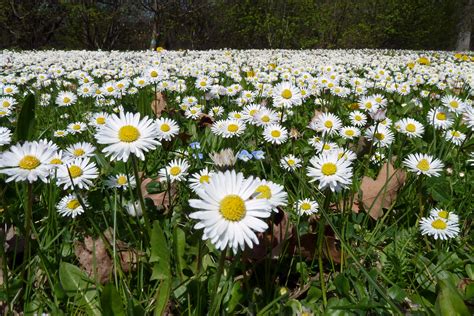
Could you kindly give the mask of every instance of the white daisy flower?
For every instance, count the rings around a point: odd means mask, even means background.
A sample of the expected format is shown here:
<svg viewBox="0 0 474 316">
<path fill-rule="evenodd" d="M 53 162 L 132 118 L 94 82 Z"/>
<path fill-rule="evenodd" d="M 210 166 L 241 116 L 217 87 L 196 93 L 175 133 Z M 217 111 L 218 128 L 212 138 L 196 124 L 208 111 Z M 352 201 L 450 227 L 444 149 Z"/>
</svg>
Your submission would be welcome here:
<svg viewBox="0 0 474 316">
<path fill-rule="evenodd" d="M 57 173 L 57 184 L 64 187 L 64 189 L 73 188 L 73 182 L 75 186 L 80 189 L 87 189 L 92 186 L 93 183 L 92 180 L 96 179 L 99 175 L 98 169 L 95 163 L 90 161 L 90 158 L 87 157 L 83 159 L 77 158 L 64 164 L 60 166 Z"/>
<path fill-rule="evenodd" d="M 309 127 L 314 130 L 318 132 L 322 132 L 323 134 L 332 135 L 338 133 L 340 128 L 341 128 L 342 124 L 341 120 L 335 115 L 331 113 L 327 112 L 323 113 L 318 116 L 310 123 Z"/>
<path fill-rule="evenodd" d="M 54 149 L 47 145 L 47 143 L 34 141 L 35 142 L 28 142 L 11 146 L 7 152 L 0 153 L 0 172 L 9 176 L 5 182 L 16 181 L 27 181 L 31 183 L 39 179 L 44 182 L 46 182 L 49 175 L 50 166 L 49 163 L 55 153 Z"/>
<path fill-rule="evenodd" d="M 428 123 L 432 125 L 437 129 L 447 129 L 452 126 L 453 123 L 452 114 L 443 108 L 437 107 L 439 108 L 432 108 L 428 113 L 427 117 Z"/>
<path fill-rule="evenodd" d="M 295 207 L 299 215 L 311 215 L 318 212 L 319 204 L 315 201 L 305 198 L 307 199 L 299 200 L 295 203 Z"/>
<path fill-rule="evenodd" d="M 66 130 L 56 130 L 54 133 L 54 137 L 55 137 L 61 138 L 66 136 L 70 133 Z"/>
<path fill-rule="evenodd" d="M 352 139 L 356 138 L 360 136 L 360 131 L 357 127 L 351 126 L 345 126 L 340 129 L 339 134 L 342 138 L 349 139 L 349 140 Z"/>
<path fill-rule="evenodd" d="M 77 143 L 72 145 L 66 148 L 66 149 L 65 153 L 67 157 L 76 158 L 81 158 L 94 156 L 94 152 L 96 149 L 93 145 L 87 142 L 79 142 Z"/>
<path fill-rule="evenodd" d="M 11 132 L 8 128 L 4 127 L 0 127 L 0 146 L 6 145 L 10 144 L 11 140 L 12 133 Z"/>
<path fill-rule="evenodd" d="M 439 176 L 444 166 L 444 165 L 440 160 L 426 154 L 416 153 L 408 155 L 404 160 L 403 163 L 409 170 L 409 171 L 414 172 L 419 175 L 424 174 L 430 177 L 433 176 Z"/>
<path fill-rule="evenodd" d="M 158 119 L 157 118 L 156 123 L 157 135 L 159 140 L 171 141 L 171 139 L 179 133 L 179 128 L 178 124 L 173 120 L 168 118 L 164 118 L 162 117 Z"/>
<path fill-rule="evenodd" d="M 430 216 L 437 217 L 441 218 L 447 221 L 456 222 L 460 221 L 458 215 L 452 212 L 442 209 L 437 208 L 433 208 L 430 212 Z"/>
<path fill-rule="evenodd" d="M 127 175 L 123 173 L 118 173 L 120 174 L 109 176 L 108 178 L 105 182 L 105 185 L 109 188 L 114 188 L 125 189 L 129 187 L 134 188 L 136 187 L 136 183 L 135 178 L 134 176 L 127 176 Z"/>
<path fill-rule="evenodd" d="M 79 200 L 75 194 L 70 194 L 62 198 L 56 206 L 58 212 L 61 216 L 74 218 L 79 215 L 83 213 L 84 213 L 84 209 L 80 203 Z M 82 197 L 82 201 L 87 208 L 88 206 L 86 199 Z"/>
<path fill-rule="evenodd" d="M 187 175 L 188 174 L 187 170 L 189 169 L 189 163 L 184 159 L 176 159 L 172 161 L 166 166 L 167 167 L 161 169 L 159 172 L 159 176 L 162 180 L 166 181 L 169 178 L 171 182 L 178 181 L 183 181 Z"/>
<path fill-rule="evenodd" d="M 343 159 L 338 159 L 337 153 L 331 152 L 323 153 L 311 159 L 307 174 L 312 179 L 308 182 L 313 182 L 318 181 L 320 191 L 329 188 L 332 192 L 337 192 L 349 186 L 352 182 L 352 169 L 350 161 Z"/>
<path fill-rule="evenodd" d="M 266 126 L 263 132 L 263 136 L 266 141 L 273 144 L 279 144 L 285 143 L 288 137 L 288 133 L 287 129 L 278 124 L 272 124 L 267 126 Z"/>
<path fill-rule="evenodd" d="M 359 111 L 355 111 L 350 113 L 350 117 L 351 123 L 352 125 L 360 127 L 365 125 L 367 121 L 367 116 L 363 113 Z"/>
<path fill-rule="evenodd" d="M 401 120 L 396 123 L 400 126 L 399 132 L 400 132 L 406 135 L 411 138 L 415 138 L 420 137 L 423 135 L 424 131 L 424 125 L 419 122 L 413 119 L 409 118 L 405 118 Z"/>
<path fill-rule="evenodd" d="M 211 178 L 215 173 L 211 171 L 209 171 L 207 167 L 200 171 L 193 174 L 191 176 L 189 180 L 189 187 L 195 192 L 201 189 L 202 189 L 202 185 L 205 183 L 209 183 L 209 182 Z"/>
<path fill-rule="evenodd" d="M 76 122 L 68 124 L 67 129 L 67 131 L 71 134 L 78 134 L 86 130 L 87 129 L 87 125 L 85 123 L 81 122 Z"/>
<path fill-rule="evenodd" d="M 232 171 L 218 172 L 211 178 L 210 183 L 203 183 L 202 190 L 196 191 L 200 199 L 191 199 L 189 202 L 192 207 L 200 210 L 190 214 L 190 218 L 198 220 L 198 223 L 193 227 L 196 229 L 203 229 L 203 240 L 209 240 L 215 245 L 217 249 L 223 250 L 230 246 L 235 254 L 239 248 L 244 251 L 245 245 L 251 248 L 259 242 L 255 232 L 264 232 L 269 226 L 260 218 L 269 218 L 272 206 L 267 199 L 253 199 L 252 196 L 260 182 L 252 177 L 245 179 L 242 173 L 236 173 L 233 169 Z"/>
<path fill-rule="evenodd" d="M 422 235 L 429 235 L 437 239 L 445 240 L 456 237 L 460 232 L 459 225 L 457 222 L 449 221 L 439 217 L 429 216 L 431 217 L 425 217 L 420 220 L 420 229 Z"/>
<path fill-rule="evenodd" d="M 253 197 L 257 199 L 267 199 L 272 206 L 272 210 L 277 212 L 277 206 L 284 206 L 287 204 L 287 200 L 288 194 L 284 191 L 284 187 L 282 185 L 275 183 L 271 181 L 261 180 L 257 178 L 260 182 L 259 186 L 255 190 Z"/>
<path fill-rule="evenodd" d="M 466 137 L 467 136 L 463 133 L 459 131 L 455 130 L 447 130 L 444 136 L 446 140 L 447 140 L 458 146 L 460 146 L 464 141 Z"/>
<path fill-rule="evenodd" d="M 302 101 L 301 94 L 298 87 L 294 86 L 291 82 L 282 82 L 278 84 L 273 88 L 273 104 L 277 107 L 282 106 L 286 108 L 289 108 L 296 105 L 300 105 Z"/>
<path fill-rule="evenodd" d="M 386 127 L 382 125 L 377 125 L 379 126 L 370 126 L 366 131 L 364 135 L 368 140 L 373 141 L 375 146 L 382 147 L 389 147 L 392 143 L 394 140 L 394 136 L 392 132 Z"/>
<path fill-rule="evenodd" d="M 76 103 L 77 99 L 77 97 L 74 93 L 67 91 L 61 91 L 56 98 L 56 100 L 55 101 L 58 106 L 63 107 L 70 106 Z"/>
<path fill-rule="evenodd" d="M 463 112 L 466 105 L 461 99 L 455 96 L 449 95 L 445 95 L 441 100 L 441 102 L 444 106 L 448 108 L 448 110 L 455 113 L 460 114 Z"/>
<path fill-rule="evenodd" d="M 110 116 L 105 125 L 96 133 L 95 137 L 98 143 L 108 145 L 102 151 L 113 160 L 117 160 L 126 162 L 131 154 L 135 155 L 139 160 L 144 160 L 144 153 L 154 149 L 161 143 L 155 139 L 157 134 L 156 127 L 153 121 L 147 117 L 141 119 L 139 113 L 135 113 L 137 114 L 120 112 L 119 116 L 114 114 Z"/>
<path fill-rule="evenodd" d="M 301 167 L 301 159 L 300 159 L 295 156 L 291 154 L 281 158 L 280 161 L 280 166 L 284 169 L 288 171 L 293 171 Z"/>
<path fill-rule="evenodd" d="M 242 135 L 244 132 L 246 128 L 246 127 L 245 123 L 241 120 L 230 119 L 223 121 L 223 122 L 220 129 L 220 135 L 225 138 L 229 138 Z"/>
</svg>

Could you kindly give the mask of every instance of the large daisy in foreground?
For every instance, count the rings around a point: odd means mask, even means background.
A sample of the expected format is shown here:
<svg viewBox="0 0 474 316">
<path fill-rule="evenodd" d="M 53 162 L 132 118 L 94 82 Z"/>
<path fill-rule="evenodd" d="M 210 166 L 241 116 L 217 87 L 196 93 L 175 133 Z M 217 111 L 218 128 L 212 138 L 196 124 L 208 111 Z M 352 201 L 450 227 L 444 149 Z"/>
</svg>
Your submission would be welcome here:
<svg viewBox="0 0 474 316">
<path fill-rule="evenodd" d="M 161 143 L 156 139 L 157 135 L 156 126 L 153 120 L 146 117 L 140 120 L 140 114 L 126 113 L 122 112 L 118 115 L 113 115 L 108 119 L 103 127 L 97 132 L 96 137 L 98 143 L 108 145 L 102 150 L 107 156 L 111 156 L 111 160 L 120 160 L 126 162 L 131 154 L 133 154 L 140 159 L 144 161 L 144 152 L 155 149 Z"/>
<path fill-rule="evenodd" d="M 264 232 L 269 226 L 260 218 L 266 218 L 270 216 L 272 207 L 267 199 L 257 199 L 252 196 L 260 184 L 260 182 L 252 177 L 245 179 L 242 173 L 237 173 L 233 171 L 219 172 L 213 175 L 208 183 L 202 183 L 202 190 L 196 191 L 200 199 L 191 199 L 189 202 L 192 207 L 200 210 L 190 214 L 190 217 L 199 221 L 193 228 L 203 229 L 203 240 L 209 239 L 215 245 L 217 249 L 223 250 L 227 247 L 231 247 L 235 254 L 239 248 L 243 250 L 246 244 L 251 248 L 255 245 L 259 243 L 255 232 Z"/>
<path fill-rule="evenodd" d="M 39 179 L 45 183 L 50 173 L 50 161 L 56 153 L 54 149 L 45 142 L 26 142 L 22 144 L 13 145 L 9 150 L 2 153 L 0 153 L 0 172 L 9 176 L 5 182 L 16 181 L 27 181 L 31 183 L 36 181 Z"/>
</svg>

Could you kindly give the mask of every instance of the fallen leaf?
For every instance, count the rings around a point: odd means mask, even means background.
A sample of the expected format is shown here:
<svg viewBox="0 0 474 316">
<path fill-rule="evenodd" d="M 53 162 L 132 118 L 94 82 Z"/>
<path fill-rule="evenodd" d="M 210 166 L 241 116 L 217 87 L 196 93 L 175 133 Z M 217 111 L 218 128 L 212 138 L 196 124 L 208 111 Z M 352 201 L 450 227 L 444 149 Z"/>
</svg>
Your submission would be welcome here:
<svg viewBox="0 0 474 316">
<path fill-rule="evenodd" d="M 390 208 L 392 204 L 396 199 L 398 190 L 404 183 L 406 178 L 406 174 L 403 170 L 394 168 L 392 162 L 386 162 L 381 168 L 377 177 L 374 181 L 371 177 L 364 176 L 362 180 L 359 193 L 359 201 L 372 218 L 377 219 L 383 215 L 383 208 Z"/>
<path fill-rule="evenodd" d="M 167 105 L 167 103 L 166 98 L 163 93 L 159 92 L 158 91 L 155 95 L 155 99 L 152 101 L 151 106 L 152 110 L 156 116 L 156 117 L 160 117 L 162 112 L 166 109 Z"/>
<path fill-rule="evenodd" d="M 208 115 L 204 114 L 201 114 L 200 117 L 200 119 L 198 123 L 198 127 L 201 128 L 211 127 L 213 125 L 214 121 L 214 119 Z"/>
<path fill-rule="evenodd" d="M 74 250 L 80 264 L 89 276 L 97 280 L 102 284 L 106 283 L 110 279 L 113 269 L 113 260 L 107 249 L 106 241 L 112 248 L 113 242 L 113 233 L 112 228 L 108 228 L 104 233 L 105 241 L 101 238 L 94 239 L 90 236 L 85 237 L 84 242 L 76 241 L 74 246 Z M 115 244 L 116 251 L 120 261 L 119 263 L 123 272 L 128 272 L 136 268 L 139 258 L 145 254 L 131 247 L 126 243 L 120 240 L 116 239 Z"/>
<path fill-rule="evenodd" d="M 160 182 L 160 179 L 145 178 L 141 182 L 141 190 L 144 198 L 148 198 L 152 200 L 154 205 L 157 207 L 162 207 L 166 210 L 168 210 L 170 203 L 170 196 L 172 200 L 176 196 L 177 192 L 177 188 L 175 183 L 171 183 L 170 189 L 159 193 L 149 193 L 147 189 L 147 184 L 154 182 Z"/>
</svg>

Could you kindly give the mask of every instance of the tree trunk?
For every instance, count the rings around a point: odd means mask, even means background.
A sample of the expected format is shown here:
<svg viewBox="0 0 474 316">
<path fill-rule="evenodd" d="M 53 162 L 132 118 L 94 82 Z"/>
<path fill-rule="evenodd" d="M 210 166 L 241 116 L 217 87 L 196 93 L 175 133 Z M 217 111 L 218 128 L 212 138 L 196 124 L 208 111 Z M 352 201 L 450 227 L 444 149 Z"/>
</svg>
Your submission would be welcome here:
<svg viewBox="0 0 474 316">
<path fill-rule="evenodd" d="M 456 51 L 466 51 L 470 50 L 470 42 L 472 26 L 472 20 L 474 8 L 474 0 L 469 0 L 466 4 L 461 15 L 461 19 L 459 25 L 459 30 L 456 47 Z"/>
<path fill-rule="evenodd" d="M 158 15 L 157 11 L 158 9 L 157 0 L 154 0 L 153 3 L 153 15 L 152 24 L 153 22 L 152 28 L 152 32 L 150 44 L 150 49 L 153 50 L 157 47 L 158 28 L 157 26 L 158 22 L 158 18 L 157 15 Z"/>
</svg>

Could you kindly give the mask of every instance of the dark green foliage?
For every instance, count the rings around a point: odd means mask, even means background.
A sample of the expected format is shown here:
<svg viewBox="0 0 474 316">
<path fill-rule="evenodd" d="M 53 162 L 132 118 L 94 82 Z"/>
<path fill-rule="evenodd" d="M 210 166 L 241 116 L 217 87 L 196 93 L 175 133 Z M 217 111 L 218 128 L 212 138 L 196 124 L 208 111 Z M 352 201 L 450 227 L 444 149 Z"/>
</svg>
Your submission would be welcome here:
<svg viewBox="0 0 474 316">
<path fill-rule="evenodd" d="M 7 31 L 0 33 L 0 47 L 30 49 L 45 48 L 72 49 L 145 49 L 150 47 L 154 23 L 156 27 L 156 45 L 171 49 L 250 48 L 381 48 L 426 49 L 453 49 L 456 41 L 457 29 L 462 13 L 463 1 L 455 0 L 357 0 L 287 0 L 194 0 L 174 1 L 166 0 L 116 1 L 20 1 L 0 0 L 0 26 Z"/>
</svg>

